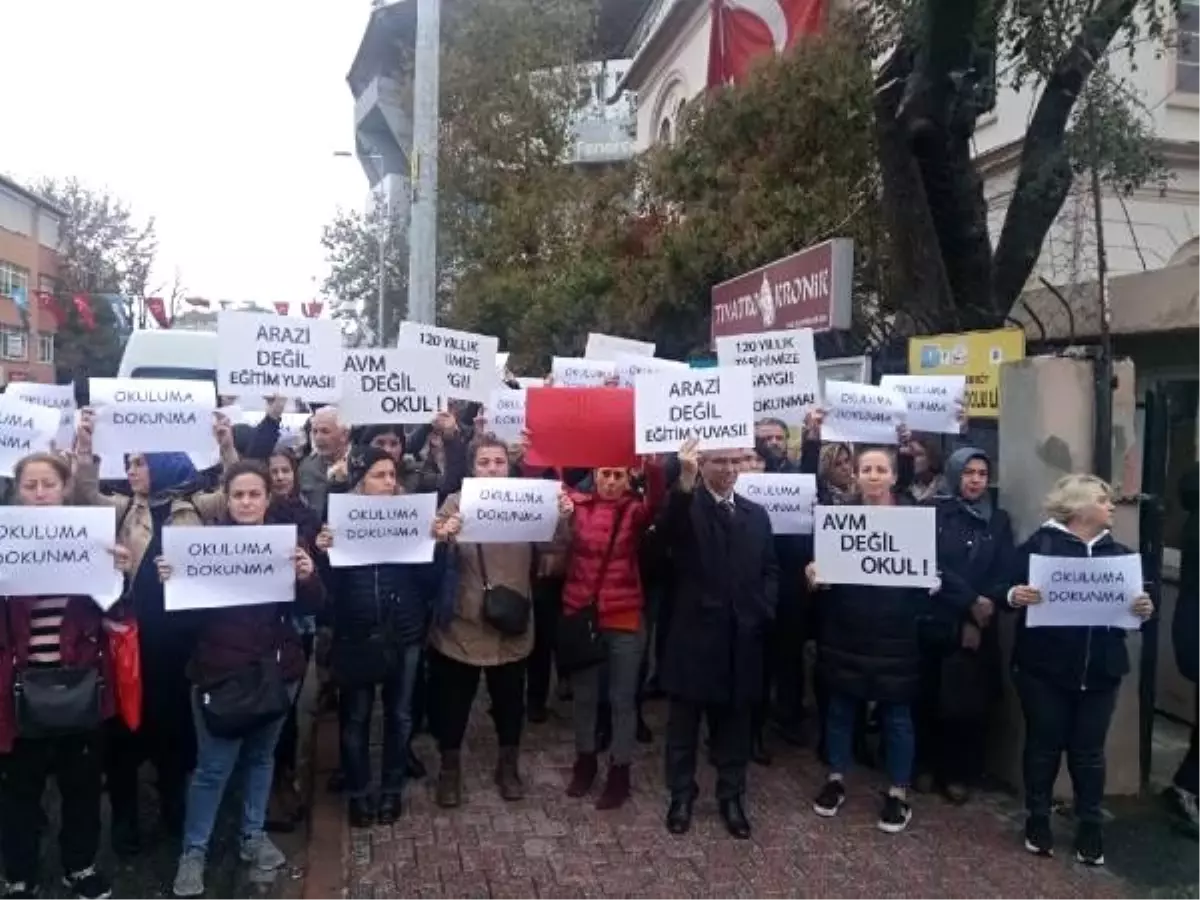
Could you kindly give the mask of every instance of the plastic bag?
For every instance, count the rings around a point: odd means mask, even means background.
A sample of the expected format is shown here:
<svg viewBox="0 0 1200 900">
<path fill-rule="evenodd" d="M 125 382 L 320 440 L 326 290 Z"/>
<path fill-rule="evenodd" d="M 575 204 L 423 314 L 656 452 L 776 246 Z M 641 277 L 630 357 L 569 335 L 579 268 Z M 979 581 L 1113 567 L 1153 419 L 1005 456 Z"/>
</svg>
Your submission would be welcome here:
<svg viewBox="0 0 1200 900">
<path fill-rule="evenodd" d="M 140 726 L 142 711 L 142 685 L 138 627 L 136 621 L 113 623 L 107 628 L 109 649 L 113 662 L 115 699 L 118 712 L 122 720 L 131 731 L 136 731 Z"/>
</svg>

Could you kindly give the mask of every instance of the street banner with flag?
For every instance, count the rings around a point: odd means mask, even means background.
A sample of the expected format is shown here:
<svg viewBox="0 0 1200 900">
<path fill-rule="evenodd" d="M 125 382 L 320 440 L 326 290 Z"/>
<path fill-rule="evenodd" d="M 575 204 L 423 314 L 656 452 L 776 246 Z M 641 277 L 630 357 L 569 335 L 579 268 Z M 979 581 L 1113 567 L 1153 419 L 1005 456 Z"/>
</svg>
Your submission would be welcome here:
<svg viewBox="0 0 1200 900">
<path fill-rule="evenodd" d="M 90 303 L 89 296 L 85 293 L 77 293 L 73 295 L 73 304 L 78 314 L 80 319 L 88 330 L 95 330 L 97 326 L 93 310 Z"/>
<path fill-rule="evenodd" d="M 168 316 L 164 299 L 160 297 L 150 297 L 145 299 L 146 309 L 161 329 L 169 329 L 172 324 Z"/>
</svg>

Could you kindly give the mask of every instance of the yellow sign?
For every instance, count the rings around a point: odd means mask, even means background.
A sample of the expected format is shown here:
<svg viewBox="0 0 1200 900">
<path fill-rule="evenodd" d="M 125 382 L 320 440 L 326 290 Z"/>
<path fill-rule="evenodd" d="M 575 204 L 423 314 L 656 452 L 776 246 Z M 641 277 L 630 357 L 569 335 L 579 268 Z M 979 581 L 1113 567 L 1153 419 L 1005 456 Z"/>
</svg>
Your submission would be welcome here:
<svg viewBox="0 0 1200 900">
<path fill-rule="evenodd" d="M 1025 353 L 1025 332 L 1019 329 L 998 330 L 911 337 L 909 341 L 909 373 L 913 375 L 966 375 L 967 413 L 974 418 L 998 418 L 1000 402 L 1000 364 L 1024 359 Z"/>
</svg>

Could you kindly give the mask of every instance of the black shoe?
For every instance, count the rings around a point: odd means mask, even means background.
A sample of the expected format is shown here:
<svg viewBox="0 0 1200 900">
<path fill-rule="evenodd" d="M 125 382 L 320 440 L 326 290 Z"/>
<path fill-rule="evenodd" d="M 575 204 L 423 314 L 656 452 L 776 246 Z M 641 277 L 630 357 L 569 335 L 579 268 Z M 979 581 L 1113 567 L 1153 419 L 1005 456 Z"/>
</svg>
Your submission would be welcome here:
<svg viewBox="0 0 1200 900">
<path fill-rule="evenodd" d="M 1052 857 L 1054 853 L 1054 839 L 1049 817 L 1045 816 L 1031 816 L 1026 819 L 1024 849 L 1033 854 L 1044 857 Z"/>
<path fill-rule="evenodd" d="M 771 766 L 773 758 L 769 751 L 766 749 L 765 742 L 761 733 L 754 735 L 752 740 L 751 751 L 751 761 L 758 765 L 765 766 Z"/>
<path fill-rule="evenodd" d="M 357 797 L 350 800 L 348 806 L 348 818 L 351 828 L 367 828 L 373 826 L 375 819 L 375 810 L 369 798 L 363 797 Z"/>
<path fill-rule="evenodd" d="M 667 830 L 674 835 L 683 835 L 690 830 L 693 813 L 694 799 L 690 797 L 672 797 L 666 819 Z"/>
<path fill-rule="evenodd" d="M 897 834 L 905 830 L 912 817 L 912 808 L 905 799 L 889 793 L 885 795 L 880 817 L 877 823 L 878 829 L 889 834 Z"/>
<path fill-rule="evenodd" d="M 383 825 L 389 825 L 393 823 L 400 817 L 402 810 L 402 798 L 400 794 L 395 792 L 388 792 L 381 795 L 377 809 L 376 816 L 377 823 Z"/>
<path fill-rule="evenodd" d="M 115 855 L 122 859 L 127 859 L 137 856 L 142 850 L 139 826 L 137 819 L 124 816 L 112 818 L 111 844 Z"/>
<path fill-rule="evenodd" d="M 836 816 L 845 801 L 846 791 L 842 780 L 830 778 L 826 781 L 813 803 L 813 810 L 818 816 L 829 818 Z"/>
<path fill-rule="evenodd" d="M 547 707 L 543 704 L 530 704 L 527 708 L 527 719 L 530 724 L 543 724 L 548 721 L 549 714 Z"/>
<path fill-rule="evenodd" d="M 410 745 L 407 749 L 405 767 L 407 776 L 413 780 L 423 780 L 427 775 L 427 771 L 426 767 Z"/>
<path fill-rule="evenodd" d="M 1099 823 L 1089 822 L 1081 822 L 1078 827 L 1075 841 L 1076 855 L 1077 862 L 1090 866 L 1101 866 L 1105 864 L 1102 827 Z"/>
<path fill-rule="evenodd" d="M 111 897 L 112 893 L 111 885 L 107 879 L 98 873 L 93 866 L 86 869 L 63 877 L 63 884 L 72 895 L 83 900 L 104 900 Z"/>
<path fill-rule="evenodd" d="M 718 805 L 721 818 L 729 834 L 736 839 L 743 840 L 749 839 L 751 835 L 751 826 L 747 818 L 740 798 L 721 800 Z"/>
<path fill-rule="evenodd" d="M 653 742 L 653 732 L 640 714 L 637 719 L 636 732 L 636 742 L 643 744 L 649 744 Z"/>
</svg>

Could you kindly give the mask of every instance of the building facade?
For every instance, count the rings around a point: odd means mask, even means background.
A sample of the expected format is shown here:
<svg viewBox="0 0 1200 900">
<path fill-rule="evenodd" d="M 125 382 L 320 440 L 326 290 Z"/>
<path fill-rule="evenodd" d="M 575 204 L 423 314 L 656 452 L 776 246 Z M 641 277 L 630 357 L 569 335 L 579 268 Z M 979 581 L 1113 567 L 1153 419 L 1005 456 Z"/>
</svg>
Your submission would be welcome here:
<svg viewBox="0 0 1200 900">
<path fill-rule="evenodd" d="M 43 291 L 54 292 L 58 269 L 59 232 L 64 216 L 62 210 L 12 180 L 0 176 L 0 384 L 21 381 L 55 383 L 55 337 L 57 324 L 52 314 L 40 308 L 36 295 Z"/>
</svg>

